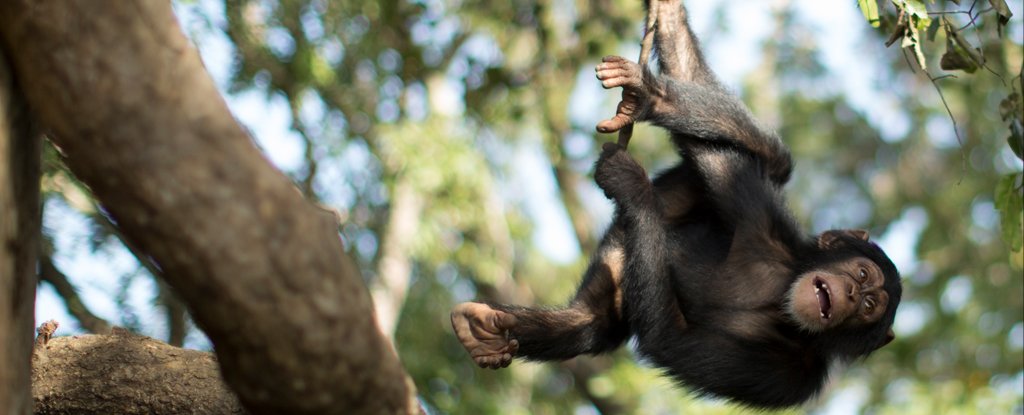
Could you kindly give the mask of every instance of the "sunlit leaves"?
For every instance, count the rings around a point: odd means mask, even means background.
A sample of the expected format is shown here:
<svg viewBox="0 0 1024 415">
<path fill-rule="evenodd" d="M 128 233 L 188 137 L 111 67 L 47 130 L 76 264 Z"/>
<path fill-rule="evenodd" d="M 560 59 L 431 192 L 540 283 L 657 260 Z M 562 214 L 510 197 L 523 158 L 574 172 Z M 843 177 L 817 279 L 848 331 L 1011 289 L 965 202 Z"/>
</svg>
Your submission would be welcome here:
<svg viewBox="0 0 1024 415">
<path fill-rule="evenodd" d="M 858 0 L 858 6 L 865 18 L 871 25 L 871 26 L 876 28 L 880 26 L 879 14 L 878 9 L 878 5 L 876 0 Z"/>
<path fill-rule="evenodd" d="M 920 36 L 920 32 L 926 30 L 931 23 L 931 20 L 927 13 L 925 5 L 919 0 L 892 0 L 893 4 L 897 7 L 898 13 L 896 29 L 892 33 L 887 45 L 892 44 L 896 39 L 901 39 L 901 47 L 911 50 L 917 62 L 922 69 L 927 67 L 925 56 L 920 44 L 921 40 Z"/>
<path fill-rule="evenodd" d="M 896 21 L 886 45 L 890 45 L 899 40 L 902 47 L 910 50 L 921 69 L 927 69 L 926 51 L 922 41 L 921 32 L 926 32 L 926 40 L 933 41 L 940 25 L 946 36 L 946 49 L 940 60 L 940 67 L 945 70 L 960 70 L 971 73 L 984 64 L 985 58 L 979 49 L 970 44 L 961 33 L 961 29 L 954 27 L 946 16 L 937 21 L 931 18 L 924 2 L 917 0 L 891 0 L 896 9 Z M 879 27 L 877 13 L 877 8 L 873 9 L 869 6 L 876 3 L 872 1 L 859 1 L 861 9 L 869 23 L 875 27 Z M 970 11 L 950 13 L 971 16 L 970 28 L 975 26 L 978 15 L 972 15 Z M 876 14 L 875 19 L 871 19 L 871 11 Z M 1001 23 L 1004 16 L 1000 14 Z"/>
<path fill-rule="evenodd" d="M 331 64 L 319 54 L 318 54 L 311 57 L 310 68 L 310 72 L 312 77 L 312 81 L 317 85 L 330 85 L 335 84 L 337 80 L 335 71 Z"/>
<path fill-rule="evenodd" d="M 1001 213 L 1001 226 L 1003 239 L 1013 251 L 1018 252 L 1022 251 L 1022 224 L 1022 218 L 1024 207 L 1022 201 L 1024 186 L 1021 173 L 1011 173 L 1001 179 L 996 189 L 994 202 Z M 1008 124 L 1010 133 L 1007 139 L 1009 147 L 1018 159 L 1024 160 L 1024 107 L 1020 90 L 1016 90 L 1000 102 L 1000 113 L 1002 120 Z M 1017 82 L 1023 81 L 1018 77 Z"/>
<path fill-rule="evenodd" d="M 1024 189 L 1024 176 L 1020 173 L 1012 173 L 1002 178 L 997 186 L 995 194 L 995 204 L 1001 213 L 1001 221 L 1002 237 L 1013 252 L 1021 251 L 1024 239 L 1022 227 L 1024 223 L 1024 197 L 1022 193 Z"/>
<path fill-rule="evenodd" d="M 992 58 L 992 44 L 1010 48 L 1019 48 L 1019 43 L 1002 39 L 1002 32 L 1013 14 L 1004 0 L 989 0 L 990 8 L 983 8 L 975 2 L 950 10 L 948 6 L 962 6 L 960 1 L 930 1 L 926 4 L 923 0 L 890 0 L 895 9 L 891 15 L 878 16 L 883 25 L 876 25 L 871 16 L 873 1 L 858 1 L 862 13 L 872 26 L 880 27 L 890 35 L 885 45 L 891 45 L 897 41 L 913 55 L 918 67 L 926 71 L 926 75 L 933 82 L 946 76 L 937 76 L 927 72 L 927 58 L 942 53 L 939 59 L 939 67 L 943 70 L 974 74 L 981 68 L 1002 79 L 1002 87 L 1006 89 L 1005 96 L 999 107 L 999 113 L 1009 132 L 1007 143 L 1016 156 L 1021 159 L 1024 145 L 1024 112 L 1020 97 L 1020 73 L 1008 83 L 1006 74 L 999 71 L 1014 70 L 1013 65 L 1007 66 L 1006 62 L 998 61 L 993 65 L 987 64 L 984 51 L 974 44 L 986 45 Z M 1017 213 L 1020 187 L 1018 182 L 1015 193 L 1010 192 L 1009 178 L 1004 178 L 997 192 L 997 206 L 1002 213 L 1004 238 L 1016 252 L 1020 249 L 1020 219 Z M 944 47 L 936 42 L 940 27 L 944 38 Z M 950 109 L 950 115 L 955 120 L 957 116 Z M 925 38 L 921 38 L 921 31 L 926 29 Z M 995 30 L 991 30 L 993 19 L 996 23 Z M 942 16 L 934 19 L 929 16 Z"/>
</svg>

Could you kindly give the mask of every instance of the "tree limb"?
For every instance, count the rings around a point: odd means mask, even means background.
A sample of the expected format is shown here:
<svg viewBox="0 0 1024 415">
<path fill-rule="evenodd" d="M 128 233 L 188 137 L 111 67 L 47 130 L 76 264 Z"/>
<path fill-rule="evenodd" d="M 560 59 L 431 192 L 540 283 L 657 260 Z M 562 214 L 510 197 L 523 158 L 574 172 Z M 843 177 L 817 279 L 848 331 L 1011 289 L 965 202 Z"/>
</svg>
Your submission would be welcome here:
<svg viewBox="0 0 1024 415">
<path fill-rule="evenodd" d="M 53 262 L 51 257 L 47 255 L 41 255 L 39 261 L 39 276 L 41 280 L 50 284 L 63 299 L 68 312 L 78 321 L 82 328 L 91 333 L 107 333 L 110 329 L 110 324 L 105 320 L 95 315 L 87 308 L 78 295 L 76 290 L 65 274 L 58 269 Z"/>
<path fill-rule="evenodd" d="M 151 277 L 156 280 L 158 287 L 158 300 L 161 306 L 165 309 L 168 328 L 168 343 L 174 346 L 181 347 L 187 334 L 187 324 L 188 316 L 187 307 L 175 292 L 165 281 L 161 270 L 156 264 L 153 259 L 140 250 L 135 244 L 131 242 L 111 219 L 105 215 L 100 207 L 94 207 L 95 214 L 90 217 L 105 228 L 107 232 L 113 234 L 147 271 Z M 101 331 L 91 331 L 95 333 L 104 333 Z"/>
<path fill-rule="evenodd" d="M 409 246 L 415 234 L 419 219 L 423 212 L 424 200 L 407 180 L 399 178 L 392 190 L 391 199 L 391 207 L 388 217 L 388 223 L 382 238 L 381 256 L 378 265 L 377 277 L 369 286 L 374 301 L 376 316 L 382 332 L 389 337 L 393 336 L 409 287 L 412 270 L 412 261 L 409 254 Z"/>
<path fill-rule="evenodd" d="M 31 346 L 36 279 L 35 272 L 41 227 L 40 174 L 42 138 L 35 131 L 3 51 L 0 49 L 0 413 L 16 415 L 31 413 L 32 408 L 29 393 L 29 358 Z"/>
<path fill-rule="evenodd" d="M 344 256 L 334 217 L 304 200 L 289 180 L 270 165 L 229 112 L 188 39 L 184 37 L 168 2 L 72 1 L 13 0 L 0 3 L 0 35 L 31 107 L 66 157 L 70 171 L 90 187 L 126 237 L 154 260 L 167 281 L 189 306 L 195 320 L 213 342 L 224 378 L 252 413 L 416 413 L 414 387 L 373 320 L 370 298 L 360 276 Z"/>
<path fill-rule="evenodd" d="M 41 325 L 32 360 L 32 393 L 35 414 L 103 413 L 116 414 L 170 414 L 193 413 L 239 414 L 244 412 L 237 399 L 225 385 L 218 372 L 216 360 L 211 353 L 177 348 L 151 338 L 132 334 L 123 329 L 115 328 L 113 334 L 49 338 L 56 327 L 55 321 Z"/>
</svg>

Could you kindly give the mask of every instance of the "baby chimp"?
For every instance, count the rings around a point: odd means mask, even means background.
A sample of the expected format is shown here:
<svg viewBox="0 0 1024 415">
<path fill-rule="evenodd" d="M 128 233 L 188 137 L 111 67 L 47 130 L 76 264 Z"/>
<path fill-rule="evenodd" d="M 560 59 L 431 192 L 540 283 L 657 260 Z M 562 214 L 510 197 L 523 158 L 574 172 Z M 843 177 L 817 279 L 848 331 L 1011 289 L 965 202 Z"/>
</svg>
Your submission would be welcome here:
<svg viewBox="0 0 1024 415">
<path fill-rule="evenodd" d="M 452 311 L 452 323 L 457 336 L 480 367 L 505 368 L 515 356 L 530 360 L 557 360 L 610 351 L 635 335 L 639 354 L 696 393 L 721 397 L 758 409 L 800 405 L 820 392 L 833 361 L 848 361 L 868 355 L 893 339 L 891 328 L 902 290 L 897 269 L 862 230 L 831 230 L 810 238 L 800 232 L 784 203 L 781 189 L 790 177 L 792 165 L 788 150 L 778 137 L 760 128 L 747 109 L 721 86 L 704 61 L 680 0 L 659 0 L 655 40 L 660 76 L 620 57 L 607 57 L 596 69 L 604 88 L 623 87 L 623 99 L 614 118 L 598 124 L 598 131 L 614 132 L 633 122 L 648 121 L 669 131 L 683 161 L 651 181 L 642 167 L 616 144 L 606 144 L 596 166 L 595 181 L 616 204 L 616 217 L 597 250 L 574 298 L 563 308 L 548 309 L 464 302 Z"/>
</svg>

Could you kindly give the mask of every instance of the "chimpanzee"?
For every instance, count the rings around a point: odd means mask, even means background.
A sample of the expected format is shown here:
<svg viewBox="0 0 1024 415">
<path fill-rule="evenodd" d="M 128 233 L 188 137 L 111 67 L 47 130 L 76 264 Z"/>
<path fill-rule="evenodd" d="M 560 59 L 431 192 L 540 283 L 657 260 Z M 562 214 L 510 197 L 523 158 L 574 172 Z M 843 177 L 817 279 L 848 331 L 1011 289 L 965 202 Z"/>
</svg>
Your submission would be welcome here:
<svg viewBox="0 0 1024 415">
<path fill-rule="evenodd" d="M 515 356 L 529 360 L 557 360 L 610 351 L 635 335 L 638 353 L 697 394 L 721 397 L 755 408 L 777 408 L 801 404 L 820 392 L 833 361 L 848 361 L 868 355 L 893 339 L 891 328 L 902 290 L 897 269 L 863 230 L 831 230 L 811 238 L 800 232 L 784 203 L 781 190 L 793 170 L 789 152 L 777 136 L 762 129 L 736 98 L 724 89 L 707 66 L 689 26 L 681 0 L 659 0 L 655 40 L 660 76 L 620 57 L 606 57 L 596 70 L 604 88 L 624 88 L 616 116 L 597 125 L 600 132 L 614 132 L 635 121 L 647 121 L 669 130 L 683 161 L 651 181 L 642 168 L 618 144 L 606 143 L 596 166 L 595 181 L 616 204 L 616 217 L 597 250 L 574 298 L 563 308 L 546 309 L 496 304 L 462 303 L 452 311 L 452 325 L 458 337 L 478 365 L 493 368 L 506 367 Z"/>
</svg>

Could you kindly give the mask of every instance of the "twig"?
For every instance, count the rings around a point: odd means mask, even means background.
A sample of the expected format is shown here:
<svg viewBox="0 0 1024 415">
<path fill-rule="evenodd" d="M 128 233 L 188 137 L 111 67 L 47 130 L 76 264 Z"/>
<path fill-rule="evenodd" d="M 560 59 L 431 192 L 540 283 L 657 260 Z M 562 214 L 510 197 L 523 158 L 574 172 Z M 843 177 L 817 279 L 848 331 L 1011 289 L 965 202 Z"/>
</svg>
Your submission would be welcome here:
<svg viewBox="0 0 1024 415">
<path fill-rule="evenodd" d="M 984 43 L 981 38 L 979 29 L 977 26 L 977 20 L 984 14 L 995 11 L 995 7 L 978 10 L 975 14 L 975 10 L 978 1 L 974 1 L 968 10 L 928 12 L 928 16 L 943 16 L 943 22 L 947 27 L 947 36 L 952 36 L 955 41 L 979 66 L 998 78 L 1004 87 L 1006 86 L 1006 80 L 998 73 L 987 65 L 984 56 Z M 963 40 L 959 33 L 969 27 L 974 27 L 974 32 L 978 39 L 978 46 L 977 50 Z M 953 29 L 951 23 L 944 17 L 948 15 L 967 15 L 969 20 L 968 22 L 959 28 Z"/>
<path fill-rule="evenodd" d="M 965 24 L 957 30 L 959 31 L 971 26 L 976 26 L 976 21 L 981 15 L 991 11 L 996 10 L 993 8 L 989 8 L 987 9 L 981 10 L 974 14 L 970 12 L 963 12 L 969 16 L 970 20 Z"/>
<path fill-rule="evenodd" d="M 895 28 L 888 39 L 884 43 L 886 47 L 890 47 L 893 44 L 898 40 L 904 38 L 907 27 L 907 23 L 904 21 L 905 13 L 905 9 L 900 9 L 897 18 L 897 22 Z"/>
<path fill-rule="evenodd" d="M 646 22 L 645 33 L 641 45 L 640 55 L 638 59 L 638 63 L 645 72 L 647 69 L 650 53 L 653 47 L 654 35 L 657 24 L 657 11 L 660 1 L 648 1 L 648 13 Z M 618 143 L 622 148 L 627 148 L 632 135 L 634 123 L 626 124 L 619 132 L 618 139 Z"/>
<path fill-rule="evenodd" d="M 53 320 L 49 320 L 41 324 L 37 329 L 37 336 L 34 341 L 31 356 L 31 363 L 33 367 L 40 367 L 44 366 L 48 363 L 49 359 L 47 355 L 47 344 L 52 337 L 59 325 L 57 321 Z"/>
<path fill-rule="evenodd" d="M 957 185 L 961 184 L 963 178 L 966 174 L 966 156 L 964 148 L 964 143 L 959 130 L 958 124 L 937 82 L 939 80 L 952 77 L 953 78 L 957 77 L 953 75 L 949 75 L 938 77 L 934 77 L 925 70 L 925 74 L 926 74 L 938 93 L 953 125 L 955 135 L 957 139 L 960 148 L 961 162 L 961 178 L 957 181 Z"/>
<path fill-rule="evenodd" d="M 640 55 L 638 59 L 638 64 L 645 68 L 647 67 L 653 43 L 655 29 L 657 25 L 658 7 L 660 2 L 656 1 L 651 1 L 649 7 L 644 37 L 642 41 Z"/>
<path fill-rule="evenodd" d="M 969 22 L 956 31 L 958 32 L 970 26 L 974 26 L 974 33 L 977 38 L 979 47 L 977 52 L 970 50 L 967 45 L 960 45 L 974 58 L 977 53 L 980 57 L 979 65 L 990 73 L 997 77 L 1005 88 L 1007 84 L 1005 79 L 998 73 L 987 65 L 984 58 L 984 44 L 980 34 L 980 29 L 977 25 L 976 21 L 978 17 L 987 12 L 995 10 L 995 6 L 991 8 L 979 11 L 978 13 L 972 16 L 969 11 L 968 15 L 972 17 Z M 954 39 L 960 42 L 964 41 L 958 36 Z M 975 2 L 970 9 L 973 10 L 977 2 Z"/>
<path fill-rule="evenodd" d="M 301 137 L 305 148 L 303 154 L 307 167 L 306 176 L 300 179 L 298 184 L 304 196 L 310 200 L 317 200 L 314 188 L 314 184 L 318 168 L 318 161 L 315 152 L 314 143 L 304 122 L 301 118 L 299 103 L 299 98 L 289 94 L 287 98 L 289 105 L 292 122 L 291 128 Z"/>
<path fill-rule="evenodd" d="M 37 329 L 37 337 L 35 341 L 35 347 L 37 348 L 45 346 L 46 344 L 51 338 L 53 334 L 59 326 L 59 323 L 53 319 L 47 321 L 40 325 Z"/>
</svg>

